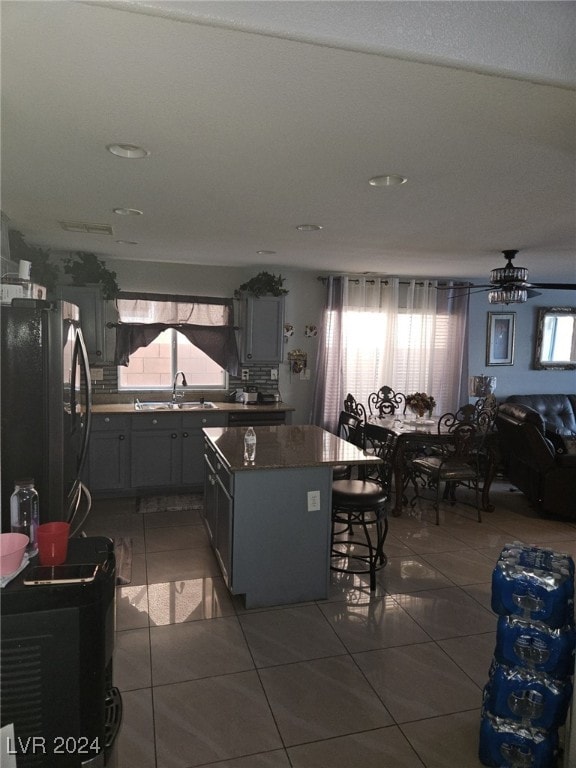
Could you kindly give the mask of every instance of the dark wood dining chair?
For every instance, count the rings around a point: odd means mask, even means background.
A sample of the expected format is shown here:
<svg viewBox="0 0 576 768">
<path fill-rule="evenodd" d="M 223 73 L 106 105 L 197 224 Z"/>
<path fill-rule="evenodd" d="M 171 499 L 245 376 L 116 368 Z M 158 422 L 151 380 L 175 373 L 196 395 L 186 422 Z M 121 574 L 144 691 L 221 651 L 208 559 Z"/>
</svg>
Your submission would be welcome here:
<svg viewBox="0 0 576 768">
<path fill-rule="evenodd" d="M 464 484 L 474 491 L 478 522 L 481 522 L 480 483 L 482 476 L 480 465 L 480 449 L 484 436 L 479 430 L 477 421 L 469 415 L 468 410 L 459 409 L 458 413 L 446 413 L 441 416 L 438 423 L 438 431 L 440 438 L 434 454 L 417 457 L 409 463 L 415 490 L 415 495 L 411 502 L 413 506 L 420 497 L 419 486 L 435 488 L 436 493 L 434 503 L 437 525 L 439 525 L 440 496 L 442 485 L 446 484 L 444 498 L 448 498 L 451 504 L 455 504 L 455 489 L 458 484 Z"/>
<path fill-rule="evenodd" d="M 357 446 L 362 448 L 364 444 L 363 428 L 364 424 L 363 420 L 358 416 L 352 413 L 345 411 L 341 411 L 339 418 L 337 430 L 337 436 Z M 353 465 L 337 465 L 333 467 L 333 480 L 340 479 L 348 479 L 352 476 Z"/>
<path fill-rule="evenodd" d="M 344 410 L 348 413 L 353 414 L 357 416 L 364 421 L 366 420 L 366 410 L 363 404 L 357 401 L 354 396 L 350 393 L 348 393 L 344 401 Z"/>
<path fill-rule="evenodd" d="M 376 392 L 372 392 L 368 397 L 368 406 L 370 414 L 380 416 L 393 415 L 398 412 L 404 414 L 406 409 L 406 398 L 404 394 L 399 392 L 395 392 L 390 386 L 383 386 Z"/>
</svg>

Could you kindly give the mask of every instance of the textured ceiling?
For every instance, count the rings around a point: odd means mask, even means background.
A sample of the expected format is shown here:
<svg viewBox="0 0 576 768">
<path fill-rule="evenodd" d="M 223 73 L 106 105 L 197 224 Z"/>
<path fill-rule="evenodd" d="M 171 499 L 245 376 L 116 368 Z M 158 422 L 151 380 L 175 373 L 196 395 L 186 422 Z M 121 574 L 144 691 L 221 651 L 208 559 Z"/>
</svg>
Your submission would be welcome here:
<svg viewBox="0 0 576 768">
<path fill-rule="evenodd" d="M 115 258 L 215 265 L 290 267 L 324 271 L 372 271 L 387 274 L 485 278 L 492 267 L 504 264 L 499 250 L 516 247 L 532 279 L 576 282 L 575 229 L 575 67 L 573 43 L 576 9 L 573 2 L 266 2 L 123 2 L 107 3 L 5 2 L 1 2 L 2 66 L 2 210 L 30 242 L 63 250 L 88 250 Z M 151 152 L 144 160 L 119 160 L 104 149 L 111 142 L 139 143 Z M 65 220 L 111 225 L 112 236 L 65 233 L 58 222 Z M 409 181 L 398 188 L 373 188 L 367 179 L 385 173 L 402 173 Z M 323 225 L 319 232 L 300 233 L 294 227 L 305 222 Z M 116 216 L 115 207 L 142 209 L 143 216 Z M 276 251 L 275 255 L 257 256 L 257 250 Z"/>
</svg>

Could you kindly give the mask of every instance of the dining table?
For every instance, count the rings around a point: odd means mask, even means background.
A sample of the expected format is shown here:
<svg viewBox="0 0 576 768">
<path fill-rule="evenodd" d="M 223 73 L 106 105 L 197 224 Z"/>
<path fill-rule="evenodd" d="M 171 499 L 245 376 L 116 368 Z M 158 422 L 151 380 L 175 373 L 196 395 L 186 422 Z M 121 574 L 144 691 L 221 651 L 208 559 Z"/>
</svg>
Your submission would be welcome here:
<svg viewBox="0 0 576 768">
<path fill-rule="evenodd" d="M 441 447 L 454 438 L 438 417 L 419 417 L 408 414 L 392 415 L 369 415 L 367 422 L 383 430 L 383 439 L 392 439 L 393 445 L 391 456 L 394 492 L 392 514 L 397 517 L 401 515 L 403 507 L 407 502 L 405 488 L 409 478 L 409 464 L 410 460 L 435 446 Z M 481 504 L 484 511 L 492 512 L 494 507 L 489 498 L 490 487 L 495 473 L 496 461 L 496 448 L 495 433 L 489 433 L 484 441 L 484 447 L 486 459 L 483 465 L 481 495 Z"/>
</svg>

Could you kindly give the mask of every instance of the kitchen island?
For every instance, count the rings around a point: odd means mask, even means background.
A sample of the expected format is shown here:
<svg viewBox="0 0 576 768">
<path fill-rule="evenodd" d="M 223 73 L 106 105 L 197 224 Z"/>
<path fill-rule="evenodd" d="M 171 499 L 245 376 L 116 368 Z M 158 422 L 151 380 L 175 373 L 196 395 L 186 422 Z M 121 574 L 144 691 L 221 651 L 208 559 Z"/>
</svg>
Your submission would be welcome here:
<svg viewBox="0 0 576 768">
<path fill-rule="evenodd" d="M 205 499 L 204 512 L 206 528 L 227 585 L 232 594 L 244 594 L 247 608 L 308 601 L 328 598 L 330 574 L 331 499 L 332 469 L 336 464 L 377 464 L 380 460 L 317 426 L 255 426 L 257 441 L 255 462 L 244 462 L 244 427 L 205 428 Z"/>
</svg>

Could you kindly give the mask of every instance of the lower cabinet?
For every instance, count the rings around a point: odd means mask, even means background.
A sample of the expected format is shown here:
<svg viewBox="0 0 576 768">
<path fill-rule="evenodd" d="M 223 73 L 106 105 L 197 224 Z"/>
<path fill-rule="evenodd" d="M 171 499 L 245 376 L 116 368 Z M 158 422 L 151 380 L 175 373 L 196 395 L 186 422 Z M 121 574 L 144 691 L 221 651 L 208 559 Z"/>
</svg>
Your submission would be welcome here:
<svg viewBox="0 0 576 768">
<path fill-rule="evenodd" d="M 208 445 L 204 456 L 205 466 L 204 512 L 205 522 L 210 541 L 220 565 L 224 580 L 228 587 L 232 588 L 232 551 L 233 517 L 232 477 L 223 466 L 217 454 Z"/>
<path fill-rule="evenodd" d="M 130 416 L 126 415 L 108 414 L 94 414 L 92 420 L 92 428 L 87 463 L 87 484 L 91 492 L 108 491 L 124 491 L 129 485 Z"/>
<path fill-rule="evenodd" d="M 227 412 L 199 413 L 155 413 L 134 414 L 93 414 L 92 426 L 85 481 L 92 493 L 99 494 L 135 495 L 140 491 L 183 491 L 202 488 L 204 473 L 202 428 L 207 427 L 227 426 Z"/>
<path fill-rule="evenodd" d="M 204 479 L 204 473 L 203 452 L 204 440 L 202 429 L 206 427 L 225 427 L 228 422 L 228 414 L 224 412 L 205 413 L 182 413 L 182 481 L 184 485 L 194 485 L 201 486 Z"/>
<path fill-rule="evenodd" d="M 180 484 L 182 460 L 181 414 L 170 413 L 161 416 L 145 414 L 132 416 L 131 437 L 130 485 L 133 489 L 160 487 L 168 487 Z"/>
</svg>

